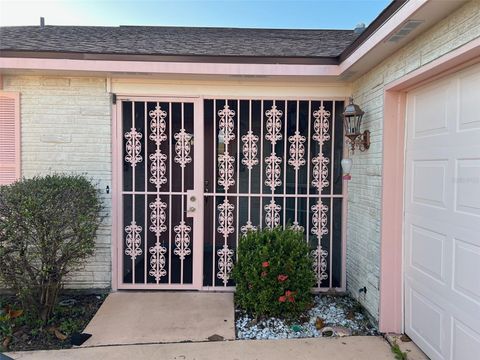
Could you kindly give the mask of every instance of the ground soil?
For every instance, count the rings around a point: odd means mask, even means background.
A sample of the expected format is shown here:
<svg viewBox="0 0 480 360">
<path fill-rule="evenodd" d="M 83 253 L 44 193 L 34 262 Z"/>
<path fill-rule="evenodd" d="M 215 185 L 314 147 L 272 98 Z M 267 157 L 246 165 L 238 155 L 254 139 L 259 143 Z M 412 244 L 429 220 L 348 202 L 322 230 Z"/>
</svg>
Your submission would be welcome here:
<svg viewBox="0 0 480 360">
<path fill-rule="evenodd" d="M 37 321 L 31 319 L 28 313 L 22 311 L 22 315 L 11 319 L 5 316 L 9 308 L 15 311 L 22 310 L 20 302 L 13 296 L 4 296 L 0 295 L 0 351 L 13 351 L 30 350 L 53 349 L 61 349 L 73 347 L 70 342 L 72 334 L 77 333 L 81 333 L 93 317 L 104 300 L 107 295 L 72 295 L 63 295 L 59 297 L 59 304 L 55 307 L 53 316 L 47 325 L 43 325 Z"/>
</svg>

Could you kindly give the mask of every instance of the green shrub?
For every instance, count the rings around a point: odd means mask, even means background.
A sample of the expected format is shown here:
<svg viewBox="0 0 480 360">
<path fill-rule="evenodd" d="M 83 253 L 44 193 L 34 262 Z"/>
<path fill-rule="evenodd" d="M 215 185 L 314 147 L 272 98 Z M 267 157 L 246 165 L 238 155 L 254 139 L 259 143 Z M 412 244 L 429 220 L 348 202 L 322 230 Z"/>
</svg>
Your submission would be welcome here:
<svg viewBox="0 0 480 360">
<path fill-rule="evenodd" d="M 98 192 L 95 188 L 85 177 L 78 175 L 51 175 L 43 177 L 35 177 L 31 179 L 23 179 L 11 185 L 0 187 L 0 281 L 15 291 L 25 309 L 32 315 L 46 323 L 50 317 L 63 281 L 66 275 L 82 266 L 87 258 L 93 254 L 95 245 L 95 234 L 101 222 L 100 214 L 102 207 Z"/>
<path fill-rule="evenodd" d="M 291 318 L 305 311 L 312 304 L 312 296 L 311 289 L 315 284 L 315 280 L 309 248 L 301 232 L 289 229 L 285 230 L 277 229 L 266 229 L 248 233 L 240 239 L 238 250 L 238 261 L 234 267 L 232 275 L 236 283 L 236 291 L 235 295 L 236 303 L 243 309 L 256 317 L 271 316 Z"/>
</svg>

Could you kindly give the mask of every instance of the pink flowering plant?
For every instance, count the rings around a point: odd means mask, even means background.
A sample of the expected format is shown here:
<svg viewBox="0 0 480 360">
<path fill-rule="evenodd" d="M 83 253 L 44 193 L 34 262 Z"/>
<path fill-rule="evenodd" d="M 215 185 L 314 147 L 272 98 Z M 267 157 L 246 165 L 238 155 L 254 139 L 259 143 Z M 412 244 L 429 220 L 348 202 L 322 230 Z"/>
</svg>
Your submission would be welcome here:
<svg viewBox="0 0 480 360">
<path fill-rule="evenodd" d="M 305 241 L 303 233 L 290 229 L 275 228 L 249 232 L 240 239 L 238 250 L 238 260 L 233 270 L 233 277 L 236 283 L 235 299 L 238 306 L 254 316 L 258 317 L 273 316 L 285 318 L 292 318 L 302 313 L 311 306 L 312 300 L 311 290 L 315 284 L 315 279 L 309 247 Z"/>
</svg>

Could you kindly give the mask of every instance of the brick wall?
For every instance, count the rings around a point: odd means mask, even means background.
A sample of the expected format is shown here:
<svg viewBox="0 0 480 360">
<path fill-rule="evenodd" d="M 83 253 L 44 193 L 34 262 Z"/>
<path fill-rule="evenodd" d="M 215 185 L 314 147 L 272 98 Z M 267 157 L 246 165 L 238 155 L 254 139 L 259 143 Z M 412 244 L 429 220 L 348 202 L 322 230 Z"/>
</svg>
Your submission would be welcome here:
<svg viewBox="0 0 480 360">
<path fill-rule="evenodd" d="M 409 43 L 353 83 L 353 93 L 355 100 L 365 112 L 364 127 L 370 130 L 372 145 L 366 153 L 357 152 L 353 157 L 352 179 L 349 183 L 347 250 L 347 288 L 368 310 L 374 318 L 378 318 L 379 290 L 381 194 L 383 100 L 384 86 L 389 83 L 480 36 L 480 1 L 474 0 L 466 4 Z M 358 289 L 367 286 L 367 293 L 359 295 Z"/>
<path fill-rule="evenodd" d="M 347 289 L 357 298 L 359 288 L 367 287 L 367 294 L 358 298 L 374 317 L 378 318 L 379 288 L 380 236 L 382 149 L 383 94 L 384 85 L 428 63 L 442 55 L 480 36 L 480 1 L 475 0 L 468 3 L 426 32 L 412 41 L 352 84 L 355 100 L 366 112 L 364 126 L 371 131 L 372 145 L 366 153 L 355 153 L 352 178 L 349 184 L 349 200 L 347 246 Z M 3 80 L 4 91 L 21 91 L 22 147 L 22 174 L 27 177 L 50 172 L 72 172 L 88 174 L 103 191 L 108 184 L 111 188 L 111 128 L 110 99 L 106 89 L 106 79 L 97 77 L 69 77 L 4 75 Z M 79 288 L 105 288 L 110 286 L 111 274 L 111 238 L 110 229 L 111 197 L 103 192 L 106 211 L 108 216 L 98 234 L 96 255 L 85 264 L 85 268 L 72 277 L 69 286 Z"/>
<path fill-rule="evenodd" d="M 108 288 L 111 284 L 111 196 L 105 192 L 106 185 L 111 186 L 111 114 L 110 97 L 106 90 L 106 78 L 70 77 L 16 76 L 5 75 L 3 79 L 4 91 L 21 91 L 21 112 L 22 176 L 28 177 L 55 172 L 87 174 L 102 191 L 107 217 L 99 230 L 95 255 L 86 263 L 84 269 L 73 275 L 68 283 L 68 287 L 81 288 Z"/>
</svg>

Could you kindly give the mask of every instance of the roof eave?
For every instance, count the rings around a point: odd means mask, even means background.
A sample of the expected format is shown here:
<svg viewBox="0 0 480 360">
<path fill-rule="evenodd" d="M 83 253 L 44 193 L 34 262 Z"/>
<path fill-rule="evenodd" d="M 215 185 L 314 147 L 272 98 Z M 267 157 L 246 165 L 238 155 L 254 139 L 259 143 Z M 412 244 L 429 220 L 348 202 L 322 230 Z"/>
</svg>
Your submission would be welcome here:
<svg viewBox="0 0 480 360">
<path fill-rule="evenodd" d="M 254 63 L 242 63 L 238 62 L 232 63 L 192 62 L 170 61 L 166 62 L 154 61 L 101 60 L 83 59 L 19 57 L 12 57 L 0 56 L 0 71 L 5 70 L 11 71 L 24 70 L 58 71 L 69 72 L 97 73 L 115 75 L 137 74 L 158 75 L 166 74 L 195 75 L 248 76 L 301 77 L 337 77 L 340 73 L 340 65 L 308 64 Z"/>
<path fill-rule="evenodd" d="M 231 64 L 235 63 L 246 64 L 281 64 L 304 65 L 339 65 L 339 60 L 338 56 L 326 57 L 317 57 L 313 56 L 309 57 L 301 56 L 232 56 L 220 55 L 216 56 L 198 55 L 168 55 L 146 54 L 129 54 L 107 53 L 83 53 L 55 51 L 30 51 L 8 50 L 0 50 L 0 57 L 11 58 L 61 59 L 76 60 L 126 61 L 155 62 L 173 62 L 196 63 L 220 63 Z"/>
</svg>

